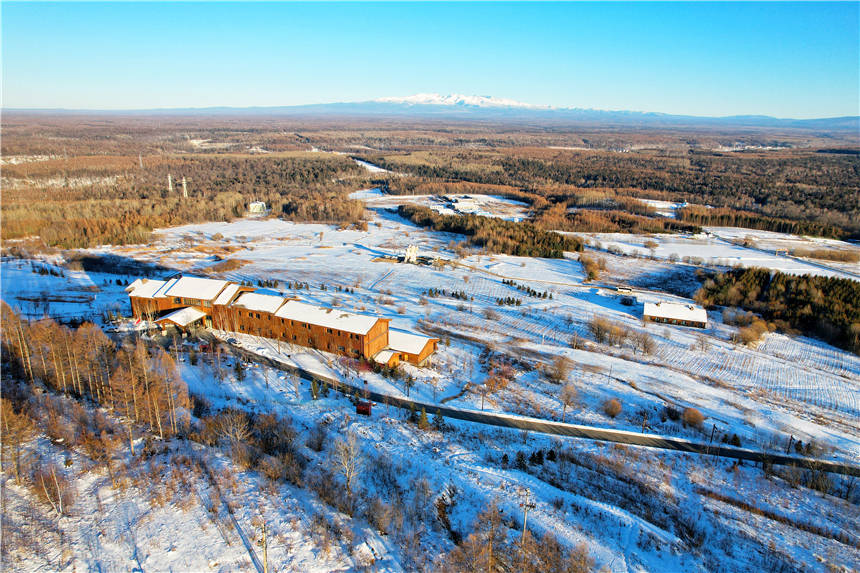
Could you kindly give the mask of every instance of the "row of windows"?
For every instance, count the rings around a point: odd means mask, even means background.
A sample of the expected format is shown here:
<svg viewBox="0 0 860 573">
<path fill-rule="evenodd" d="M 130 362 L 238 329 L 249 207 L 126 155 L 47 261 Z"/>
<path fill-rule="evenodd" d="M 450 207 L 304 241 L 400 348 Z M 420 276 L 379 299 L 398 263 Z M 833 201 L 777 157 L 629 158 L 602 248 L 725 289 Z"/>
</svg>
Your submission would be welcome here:
<svg viewBox="0 0 860 573">
<path fill-rule="evenodd" d="M 360 335 L 352 333 L 346 333 L 342 331 L 330 328 L 326 328 L 326 333 L 338 336 L 346 336 L 351 339 L 358 340 L 360 339 Z M 246 311 L 246 317 L 260 319 L 262 314 Z M 281 325 L 286 325 L 288 321 L 290 326 L 295 326 L 295 322 L 292 320 L 286 321 L 288 319 L 280 318 Z M 311 330 L 311 324 L 307 323 L 299 323 L 299 327 L 307 330 Z M 242 311 L 237 311 L 239 316 L 242 316 Z"/>
</svg>

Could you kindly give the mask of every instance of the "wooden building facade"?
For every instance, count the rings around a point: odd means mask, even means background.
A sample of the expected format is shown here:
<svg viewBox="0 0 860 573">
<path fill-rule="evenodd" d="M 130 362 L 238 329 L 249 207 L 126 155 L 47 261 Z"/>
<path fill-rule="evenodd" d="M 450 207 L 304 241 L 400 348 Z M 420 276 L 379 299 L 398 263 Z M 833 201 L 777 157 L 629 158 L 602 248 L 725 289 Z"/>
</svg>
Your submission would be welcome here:
<svg viewBox="0 0 860 573">
<path fill-rule="evenodd" d="M 183 277 L 166 281 L 137 280 L 127 288 L 134 316 L 139 319 L 175 322 L 166 318 L 182 309 L 191 309 L 203 315 L 188 324 L 201 324 L 206 327 L 270 338 L 355 358 L 373 359 L 382 353 L 390 351 L 400 360 L 421 366 L 435 350 L 438 340 L 395 330 L 396 347 L 391 347 L 389 337 L 389 319 L 376 316 L 356 314 L 337 309 L 316 306 L 292 298 L 259 293 L 252 288 L 225 281 L 192 277 Z M 192 313 L 179 314 L 183 319 L 191 317 Z"/>
</svg>

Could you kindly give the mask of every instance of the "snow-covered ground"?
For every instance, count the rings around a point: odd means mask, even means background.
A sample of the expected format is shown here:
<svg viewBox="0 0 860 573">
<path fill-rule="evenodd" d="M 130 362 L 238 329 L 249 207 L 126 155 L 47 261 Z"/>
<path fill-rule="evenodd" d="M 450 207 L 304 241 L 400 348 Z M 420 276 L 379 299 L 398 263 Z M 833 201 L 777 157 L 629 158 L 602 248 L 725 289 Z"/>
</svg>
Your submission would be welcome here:
<svg viewBox="0 0 860 573">
<path fill-rule="evenodd" d="M 653 207 L 658 215 L 671 218 L 675 218 L 675 211 L 680 208 L 686 206 L 686 203 L 680 203 L 667 201 L 638 198 L 639 201 Z"/>
<path fill-rule="evenodd" d="M 611 233 L 576 234 L 593 239 L 602 248 L 642 257 L 652 256 L 664 260 L 687 260 L 706 264 L 731 267 L 759 267 L 768 268 L 786 273 L 802 275 L 807 274 L 857 279 L 860 275 L 860 263 L 838 263 L 797 258 L 783 254 L 774 254 L 776 249 L 808 248 L 824 246 L 849 250 L 860 251 L 860 247 L 847 242 L 825 239 L 815 239 L 762 231 L 732 228 L 706 228 L 707 233 L 694 235 L 682 234 L 641 235 L 637 234 Z M 740 244 L 747 236 L 753 240 L 749 247 Z"/>
<path fill-rule="evenodd" d="M 624 306 L 614 289 L 585 284 L 583 269 L 575 258 L 549 259 L 474 254 L 459 259 L 449 248 L 462 240 L 462 236 L 432 232 L 415 226 L 385 210 L 378 210 L 367 231 L 276 220 L 244 219 L 229 223 L 206 223 L 161 230 L 154 245 L 94 248 L 91 253 L 110 253 L 203 274 L 222 259 L 242 261 L 240 267 L 222 274 L 227 278 L 254 282 L 261 279 L 278 281 L 274 290 L 295 295 L 312 303 L 331 305 L 390 318 L 392 327 L 432 334 L 446 341 L 427 374 L 415 372 L 418 383 L 412 390 L 423 400 L 459 395 L 468 381 L 476 388 L 488 375 L 475 357 L 487 343 L 495 346 L 496 351 L 522 358 L 523 364 L 539 370 L 559 355 L 570 355 L 575 365 L 571 378 L 582 387 L 583 406 L 572 415 L 574 420 L 636 430 L 642 423 L 641 408 L 654 420 L 666 404 L 695 407 L 707 414 L 708 423 L 762 445 L 794 435 L 831 445 L 840 457 L 860 460 L 860 438 L 856 431 L 860 408 L 860 358 L 806 338 L 769 334 L 757 348 L 740 347 L 728 341 L 735 329 L 722 324 L 719 313 L 711 313 L 708 330 L 641 323 L 643 302 L 682 299 L 666 293 L 638 290 L 636 306 Z M 562 408 L 557 387 L 535 372 L 519 369 L 510 388 L 490 398 L 488 408 L 559 418 Z M 597 315 L 619 322 L 630 333 L 647 332 L 656 343 L 651 356 L 636 355 L 629 345 L 622 349 L 598 345 L 570 354 L 570 338 L 589 339 L 588 322 Z M 22 262 L 5 261 L 2 270 L 22 279 L 4 282 L 4 298 L 17 297 L 23 292 L 52 290 Z M 447 264 L 431 266 L 392 263 L 381 256 L 401 254 L 408 245 L 416 245 L 420 253 L 436 256 Z M 602 402 L 616 395 L 626 404 L 624 414 L 611 421 L 601 411 Z M 452 400 L 448 405 L 480 408 L 481 394 L 473 389 Z M 375 390 L 403 393 L 402 382 L 370 378 Z M 104 304 L 123 305 L 123 294 L 117 286 Z M 516 286 L 531 288 L 548 298 L 530 296 Z M 703 334 L 708 351 L 694 349 Z M 498 305 L 499 299 L 519 300 L 519 305 Z M 67 290 L 68 278 L 50 277 Z M 662 264 L 643 260 L 660 272 Z M 430 289 L 444 294 L 429 296 Z"/>
<path fill-rule="evenodd" d="M 391 327 L 431 334 L 442 341 L 429 369 L 404 365 L 399 377 L 375 373 L 335 355 L 253 336 L 221 332 L 214 334 L 254 353 L 322 375 L 342 378 L 392 396 L 409 396 L 425 403 L 562 419 L 561 385 L 548 375 L 560 355 L 570 360 L 560 383 L 574 386 L 577 400 L 564 412 L 565 421 L 706 440 L 713 427 L 718 440 L 736 433 L 744 447 L 784 450 L 789 438 L 819 445 L 827 456 L 857 464 L 860 459 L 860 357 L 809 338 L 770 333 L 754 348 L 729 342 L 735 330 L 712 311 L 706 330 L 641 322 L 644 302 L 689 300 L 660 290 L 635 289 L 636 304 L 627 307 L 613 286 L 640 276 L 672 272 L 670 255 L 751 261 L 765 254 L 729 243 L 733 231 L 714 230 L 711 237 L 656 236 L 655 261 L 610 254 L 605 275 L 590 285 L 574 253 L 558 260 L 456 252 L 464 237 L 421 229 L 387 210 L 397 201 L 413 200 L 364 189 L 353 195 L 375 210 L 367 230 L 257 218 L 161 229 L 154 244 L 89 249 L 90 256 L 113 255 L 182 272 L 204 274 L 226 261 L 235 261 L 234 270 L 209 275 L 247 281 L 276 281 L 268 290 L 391 319 Z M 857 548 L 746 511 L 711 494 L 725 495 L 808 524 L 842 532 L 856 530 L 857 507 L 801 487 L 794 490 L 780 478 L 764 479 L 759 469 L 707 458 L 534 435 L 449 421 L 449 432 L 420 431 L 402 421 L 402 413 L 378 403 L 371 417 L 356 417 L 350 402 L 335 393 L 314 401 L 307 383 L 288 373 L 249 363 L 243 379 L 236 379 L 233 357 L 200 353 L 196 366 L 183 354 L 180 371 L 192 394 L 205 398 L 213 410 L 228 407 L 287 415 L 304 440 L 321 423 L 333 436 L 355 431 L 369 460 L 385 460 L 404 492 L 426 479 L 433 503 L 454 483 L 451 527 L 467 534 L 478 512 L 496 500 L 514 531 L 521 523 L 521 502 L 536 504 L 528 520 L 533 533 L 553 532 L 568 547 L 584 541 L 597 565 L 611 571 L 764 570 L 774 566 L 763 547 L 800 569 L 832 564 L 857 569 L 860 559 Z M 253 518 L 262 511 L 276 540 L 268 552 L 278 571 L 359 570 L 372 555 L 378 571 L 414 570 L 399 539 L 381 534 L 360 517 L 349 520 L 301 486 L 268 483 L 257 471 L 236 470 L 235 485 L 222 487 L 223 503 L 234 505 L 234 514 L 213 512 L 214 487 L 200 474 L 190 480 L 190 495 L 170 494 L 162 506 L 148 501 L 153 489 L 138 481 L 121 492 L 76 454 L 66 454 L 79 478 L 76 509 L 60 526 L 79 533 L 65 543 L 74 558 L 63 558 L 59 542 L 31 570 L 246 570 L 253 565 L 242 537 L 254 538 Z M 133 276 L 69 270 L 58 255 L 46 260 L 1 260 L 2 298 L 34 319 L 44 315 L 102 320 L 107 310 L 129 313 L 123 283 Z M 631 334 L 647 332 L 656 346 L 650 355 L 593 342 L 588 325 L 594 317 L 610 318 Z M 330 524 L 347 523 L 353 535 L 325 553 L 313 524 L 319 514 Z M 420 551 L 438 556 L 454 547 L 441 527 L 421 522 Z M 18 516 L 41 512 L 23 489 L 7 481 L 4 496 Z M 385 256 L 401 254 L 410 244 L 443 263 L 430 266 L 394 263 Z M 694 407 L 705 415 L 704 429 L 690 428 L 666 416 L 667 411 Z M 594 236 L 604 245 L 647 252 L 642 236 Z M 559 454 L 558 461 L 515 467 L 516 453 L 540 450 Z M 206 451 L 207 464 L 228 475 L 229 456 Z M 610 418 L 602 406 L 611 397 L 621 401 L 622 413 Z M 484 383 L 499 375 L 507 386 L 482 394 Z M 805 262 L 772 256 L 763 263 L 793 265 Z M 39 447 L 63 461 L 59 446 Z M 362 488 L 383 490 L 369 475 Z M 439 508 L 429 504 L 424 510 L 432 518 Z"/>
<path fill-rule="evenodd" d="M 406 204 L 414 204 L 428 207 L 441 214 L 448 215 L 463 215 L 472 214 L 487 217 L 494 217 L 512 221 L 520 221 L 526 218 L 528 214 L 528 205 L 522 202 L 495 195 L 477 194 L 423 195 L 389 195 L 371 190 L 354 192 L 350 197 L 365 200 L 371 209 L 394 208 Z"/>
<path fill-rule="evenodd" d="M 386 173 L 390 173 L 390 171 L 366 161 L 354 158 L 355 163 L 364 168 L 369 172 L 373 174 Z"/>
</svg>

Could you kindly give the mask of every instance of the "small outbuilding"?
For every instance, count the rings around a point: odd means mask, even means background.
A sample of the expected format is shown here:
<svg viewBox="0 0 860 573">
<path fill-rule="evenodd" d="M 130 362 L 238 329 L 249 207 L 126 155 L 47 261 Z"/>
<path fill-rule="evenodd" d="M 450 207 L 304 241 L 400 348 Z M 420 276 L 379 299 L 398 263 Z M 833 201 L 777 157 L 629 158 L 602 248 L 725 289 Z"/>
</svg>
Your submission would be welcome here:
<svg viewBox="0 0 860 573">
<path fill-rule="evenodd" d="M 647 321 L 703 328 L 707 328 L 707 313 L 704 308 L 690 304 L 685 304 L 663 301 L 655 303 L 644 303 L 644 319 Z"/>
<path fill-rule="evenodd" d="M 253 214 L 267 214 L 267 207 L 265 202 L 261 201 L 255 201 L 248 204 L 248 213 Z"/>
</svg>

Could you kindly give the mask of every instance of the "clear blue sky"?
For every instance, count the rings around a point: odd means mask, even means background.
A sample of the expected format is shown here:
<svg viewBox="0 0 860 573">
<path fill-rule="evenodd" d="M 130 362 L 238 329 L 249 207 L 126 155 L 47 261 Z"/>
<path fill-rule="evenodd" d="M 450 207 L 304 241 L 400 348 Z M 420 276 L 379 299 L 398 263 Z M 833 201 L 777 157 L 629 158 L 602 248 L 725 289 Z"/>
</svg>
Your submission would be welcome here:
<svg viewBox="0 0 860 573">
<path fill-rule="evenodd" d="M 56 108 L 129 109 L 179 107 L 287 105 L 362 100 L 427 92 L 490 95 L 546 105 L 707 115 L 758 114 L 799 118 L 860 115 L 860 37 L 858 2 L 840 3 L 515 4 L 394 4 L 70 3 L 46 4 L 2 2 L 2 95 L 5 108 Z"/>
</svg>

